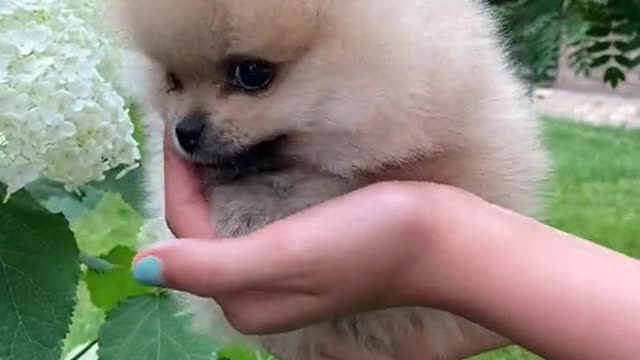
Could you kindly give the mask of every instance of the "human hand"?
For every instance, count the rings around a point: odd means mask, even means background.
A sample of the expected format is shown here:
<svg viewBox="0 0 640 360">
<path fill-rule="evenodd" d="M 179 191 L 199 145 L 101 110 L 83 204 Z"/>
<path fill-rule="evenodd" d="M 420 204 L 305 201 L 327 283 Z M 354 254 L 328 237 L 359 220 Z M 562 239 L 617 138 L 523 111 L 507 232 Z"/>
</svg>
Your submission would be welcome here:
<svg viewBox="0 0 640 360">
<path fill-rule="evenodd" d="M 279 222 L 246 237 L 229 241 L 214 240 L 215 230 L 209 226 L 209 207 L 198 183 L 196 170 L 176 156 L 170 149 L 166 149 L 166 209 L 168 225 L 180 240 L 168 242 L 144 251 L 136 259 L 136 263 L 145 257 L 152 256 L 162 259 L 162 285 L 218 300 L 224 308 L 230 321 L 240 329 L 248 332 L 281 331 L 347 312 L 369 310 L 363 308 L 395 306 L 403 301 L 399 281 L 397 290 L 389 289 L 388 279 L 402 279 L 417 253 L 418 240 L 423 225 L 416 217 L 416 200 L 405 185 L 393 184 L 376 185 L 350 194 Z M 263 319 L 270 314 L 274 319 Z"/>
<path fill-rule="evenodd" d="M 423 305 L 422 292 L 416 285 L 416 280 L 434 294 L 433 302 L 437 301 L 437 287 L 446 285 L 446 279 L 437 278 L 439 264 L 446 260 L 432 255 L 444 253 L 438 248 L 453 225 L 440 214 L 457 213 L 456 203 L 479 200 L 458 190 L 436 184 L 384 183 L 367 187 L 275 223 L 248 236 L 232 241 L 215 241 L 215 230 L 209 226 L 209 207 L 198 181 L 197 171 L 167 147 L 165 153 L 166 214 L 169 227 L 180 240 L 167 242 L 141 252 L 134 261 L 138 265 L 151 265 L 158 272 L 151 275 L 144 269 L 136 275 L 147 275 L 147 279 L 139 279 L 149 284 L 168 287 L 215 299 L 223 308 L 228 319 L 238 330 L 249 333 L 270 333 L 295 329 L 320 321 L 343 315 L 399 306 Z M 483 346 L 475 351 L 485 350 L 488 342 L 496 341 L 496 336 L 460 319 L 460 325 L 467 338 L 465 349 L 476 337 Z M 409 355 L 398 358 L 407 359 L 428 352 L 428 340 L 407 336 L 407 343 L 399 347 Z M 428 218 L 424 217 L 425 208 L 433 210 Z M 434 275 L 431 279 L 424 277 L 425 272 Z M 451 355 L 462 350 L 451 348 Z"/>
</svg>

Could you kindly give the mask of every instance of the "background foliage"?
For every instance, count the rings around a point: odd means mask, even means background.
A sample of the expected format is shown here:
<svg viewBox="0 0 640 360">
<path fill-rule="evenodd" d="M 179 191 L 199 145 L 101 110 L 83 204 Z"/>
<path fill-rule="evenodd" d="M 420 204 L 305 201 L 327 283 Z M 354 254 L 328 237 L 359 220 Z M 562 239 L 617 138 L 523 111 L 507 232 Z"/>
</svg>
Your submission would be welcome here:
<svg viewBox="0 0 640 360">
<path fill-rule="evenodd" d="M 637 73 L 640 62 L 640 0 L 513 0 L 511 1 L 490 1 L 498 14 L 502 17 L 505 34 L 512 47 L 513 55 L 520 64 L 524 76 L 535 83 L 553 80 L 558 66 L 558 61 L 562 51 L 569 51 L 570 66 L 579 74 L 588 75 L 592 69 L 605 69 L 603 81 L 615 87 L 631 73 Z"/>
</svg>

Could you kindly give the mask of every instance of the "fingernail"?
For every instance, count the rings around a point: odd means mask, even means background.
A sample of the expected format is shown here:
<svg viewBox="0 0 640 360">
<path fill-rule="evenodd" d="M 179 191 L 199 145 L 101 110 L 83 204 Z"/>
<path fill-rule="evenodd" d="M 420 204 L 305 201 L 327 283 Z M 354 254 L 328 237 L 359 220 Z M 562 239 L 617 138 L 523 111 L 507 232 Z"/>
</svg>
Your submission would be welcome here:
<svg viewBox="0 0 640 360">
<path fill-rule="evenodd" d="M 134 266 L 132 272 L 135 280 L 143 285 L 155 287 L 164 287 L 164 282 L 162 278 L 162 261 L 156 257 L 150 256 L 140 259 Z"/>
</svg>

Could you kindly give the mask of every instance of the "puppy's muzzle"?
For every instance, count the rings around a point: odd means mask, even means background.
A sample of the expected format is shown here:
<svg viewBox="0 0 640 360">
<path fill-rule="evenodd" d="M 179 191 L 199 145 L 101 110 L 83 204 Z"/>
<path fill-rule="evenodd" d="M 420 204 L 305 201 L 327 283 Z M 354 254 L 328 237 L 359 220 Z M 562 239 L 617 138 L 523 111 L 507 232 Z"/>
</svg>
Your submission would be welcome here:
<svg viewBox="0 0 640 360">
<path fill-rule="evenodd" d="M 284 155 L 282 149 L 288 139 L 286 135 L 275 136 L 253 143 L 245 145 L 239 145 L 231 136 L 216 126 L 207 113 L 193 112 L 181 120 L 175 127 L 174 131 L 177 144 L 189 159 L 212 170 L 217 180 L 221 182 L 234 181 L 247 176 L 268 172 L 280 171 L 288 167 L 291 163 Z"/>
</svg>

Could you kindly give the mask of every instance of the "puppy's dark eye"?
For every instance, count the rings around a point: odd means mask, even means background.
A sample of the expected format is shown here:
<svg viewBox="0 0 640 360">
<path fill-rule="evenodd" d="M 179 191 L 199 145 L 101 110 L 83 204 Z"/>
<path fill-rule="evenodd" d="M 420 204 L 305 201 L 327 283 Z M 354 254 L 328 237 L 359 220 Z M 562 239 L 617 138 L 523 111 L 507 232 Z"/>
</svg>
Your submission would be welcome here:
<svg viewBox="0 0 640 360">
<path fill-rule="evenodd" d="M 178 77 L 176 73 L 172 72 L 167 72 L 166 75 L 166 81 L 168 86 L 167 91 L 167 93 L 170 93 L 182 91 L 184 87 L 182 82 L 180 78 Z"/>
<path fill-rule="evenodd" d="M 273 79 L 275 74 L 275 66 L 268 62 L 261 60 L 247 60 L 243 61 L 233 62 L 229 65 L 227 75 L 232 86 L 241 90 L 251 92 L 261 90 L 267 87 Z"/>
</svg>

